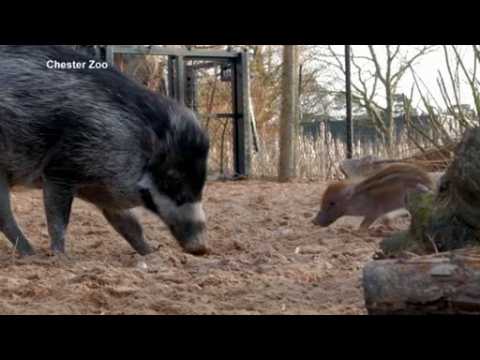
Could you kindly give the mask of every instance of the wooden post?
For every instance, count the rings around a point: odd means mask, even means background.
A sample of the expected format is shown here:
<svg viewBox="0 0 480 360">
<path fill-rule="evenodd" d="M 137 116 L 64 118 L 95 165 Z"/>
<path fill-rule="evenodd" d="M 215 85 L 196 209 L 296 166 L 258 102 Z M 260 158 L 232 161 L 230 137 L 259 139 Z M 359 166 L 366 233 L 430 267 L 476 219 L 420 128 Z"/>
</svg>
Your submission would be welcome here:
<svg viewBox="0 0 480 360">
<path fill-rule="evenodd" d="M 351 81 L 351 50 L 350 45 L 345 45 L 345 63 L 346 87 L 346 143 L 347 147 L 346 156 L 347 159 L 352 159 L 353 155 L 353 132 L 352 109 L 352 104 Z"/>
<path fill-rule="evenodd" d="M 286 182 L 295 177 L 295 140 L 295 131 L 297 119 L 298 77 L 298 50 L 296 45 L 284 45 L 283 54 L 282 87 L 282 104 L 280 124 L 280 150 L 279 163 L 278 178 L 280 182 Z"/>
</svg>

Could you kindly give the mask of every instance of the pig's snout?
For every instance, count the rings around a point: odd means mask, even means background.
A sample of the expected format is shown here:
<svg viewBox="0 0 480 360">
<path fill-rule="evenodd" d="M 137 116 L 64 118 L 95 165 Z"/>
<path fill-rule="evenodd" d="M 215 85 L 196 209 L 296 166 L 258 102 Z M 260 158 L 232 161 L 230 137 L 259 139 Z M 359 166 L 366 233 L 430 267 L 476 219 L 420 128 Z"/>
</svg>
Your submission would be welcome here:
<svg viewBox="0 0 480 360">
<path fill-rule="evenodd" d="M 190 254 L 199 256 L 208 254 L 209 250 L 207 244 L 207 238 L 206 233 L 201 233 L 203 234 L 198 234 L 194 237 L 187 240 L 181 243 L 182 247 L 183 247 L 184 251 Z"/>
<path fill-rule="evenodd" d="M 312 221 L 313 224 L 317 226 L 326 227 L 332 224 L 336 219 L 331 217 L 329 214 L 323 211 L 320 211 L 317 215 Z"/>
<path fill-rule="evenodd" d="M 181 207 L 177 215 L 177 220 L 170 227 L 172 233 L 185 252 L 195 255 L 206 255 L 209 251 L 207 244 L 208 237 L 207 236 L 205 215 L 202 206 L 199 204 L 188 204 Z"/>
<path fill-rule="evenodd" d="M 184 222 L 173 225 L 170 228 L 172 233 L 181 246 L 185 252 L 195 255 L 205 255 L 208 251 L 207 240 L 206 227 L 206 223 Z"/>
<path fill-rule="evenodd" d="M 316 225 L 317 226 L 321 226 L 320 214 L 319 214 L 312 220 L 312 224 Z"/>
</svg>

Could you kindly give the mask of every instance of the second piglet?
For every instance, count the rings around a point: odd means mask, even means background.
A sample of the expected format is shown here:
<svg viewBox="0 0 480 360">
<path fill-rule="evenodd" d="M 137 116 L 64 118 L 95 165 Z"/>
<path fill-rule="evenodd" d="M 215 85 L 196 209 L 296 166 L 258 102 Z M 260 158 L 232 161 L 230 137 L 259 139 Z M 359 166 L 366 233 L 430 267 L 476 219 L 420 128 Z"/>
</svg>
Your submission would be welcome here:
<svg viewBox="0 0 480 360">
<path fill-rule="evenodd" d="M 359 229 L 365 230 L 379 217 L 393 211 L 404 208 L 406 194 L 410 191 L 430 191 L 433 187 L 433 183 L 427 172 L 414 165 L 408 164 L 395 164 L 381 170 L 361 181 L 357 182 L 342 181 L 330 184 L 323 195 L 321 209 L 313 221 L 315 225 L 327 227 L 343 216 L 360 216 L 364 217 Z"/>
</svg>

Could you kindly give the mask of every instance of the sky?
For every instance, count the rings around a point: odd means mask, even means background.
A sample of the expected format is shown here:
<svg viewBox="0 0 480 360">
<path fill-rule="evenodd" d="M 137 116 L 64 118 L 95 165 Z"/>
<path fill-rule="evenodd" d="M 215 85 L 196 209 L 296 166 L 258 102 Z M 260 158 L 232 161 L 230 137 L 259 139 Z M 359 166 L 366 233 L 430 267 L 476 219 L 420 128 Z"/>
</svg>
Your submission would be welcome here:
<svg viewBox="0 0 480 360">
<path fill-rule="evenodd" d="M 437 82 L 439 70 L 441 72 L 446 82 L 447 90 L 451 99 L 454 98 L 452 89 L 452 85 L 449 79 L 444 53 L 442 45 L 437 45 L 434 51 L 418 59 L 414 64 L 415 70 L 421 84 L 422 92 L 430 98 L 432 104 L 436 105 L 432 99 L 436 100 L 439 105 L 444 111 L 446 107 Z M 467 67 L 471 70 L 474 57 L 471 45 L 458 45 L 457 48 Z M 399 85 L 398 92 L 410 96 L 414 82 L 411 72 L 407 71 Z M 460 103 L 474 105 L 473 98 L 468 84 L 462 76 L 462 80 L 460 88 Z M 355 56 L 371 56 L 367 45 L 352 45 L 352 49 Z M 401 54 L 410 55 L 423 45 L 401 45 Z M 385 45 L 373 45 L 377 51 L 380 63 L 384 62 L 386 54 L 384 52 Z M 423 108 L 421 99 L 418 92 L 415 89 L 413 99 L 413 106 Z M 331 47 L 339 54 L 343 56 L 344 52 L 344 45 L 335 45 Z M 337 83 L 336 88 L 343 91 L 345 86 L 343 74 L 340 81 Z M 320 75 L 320 82 L 325 79 L 329 78 L 333 72 L 327 70 L 324 75 Z M 384 105 L 384 97 L 379 95 L 375 100 L 380 104 Z M 451 64 L 454 64 L 454 54 L 449 46 Z M 326 45 L 309 45 L 307 46 L 319 47 L 326 48 Z M 353 75 L 351 79 L 356 79 Z"/>
<path fill-rule="evenodd" d="M 439 70 L 441 72 L 446 82 L 447 89 L 451 89 L 451 84 L 449 80 L 446 63 L 442 46 L 437 46 L 435 51 L 426 55 L 415 62 L 414 67 L 418 77 L 424 82 L 425 88 L 429 91 L 432 98 L 437 99 L 440 106 L 444 107 L 444 105 L 437 81 Z M 468 67 L 471 71 L 473 64 L 473 52 L 471 45 L 463 46 L 458 46 L 460 54 Z M 407 72 L 399 85 L 399 91 L 404 93 L 409 96 L 414 82 L 411 72 Z M 460 88 L 461 103 L 474 104 L 470 89 L 468 83 L 464 79 Z M 353 52 L 355 56 L 370 56 L 367 45 L 352 45 Z M 418 45 L 403 45 L 401 50 L 411 54 Z M 419 105 L 421 100 L 417 92 L 413 99 L 414 105 Z M 344 46 L 333 46 L 336 52 L 343 54 Z M 379 52 L 379 61 L 382 62 L 381 58 L 385 59 L 385 55 Z M 453 60 L 454 52 L 449 50 Z M 450 92 L 451 97 L 453 98 L 453 92 Z M 378 49 L 384 48 L 379 46 Z M 426 90 L 421 90 L 426 93 Z"/>
</svg>

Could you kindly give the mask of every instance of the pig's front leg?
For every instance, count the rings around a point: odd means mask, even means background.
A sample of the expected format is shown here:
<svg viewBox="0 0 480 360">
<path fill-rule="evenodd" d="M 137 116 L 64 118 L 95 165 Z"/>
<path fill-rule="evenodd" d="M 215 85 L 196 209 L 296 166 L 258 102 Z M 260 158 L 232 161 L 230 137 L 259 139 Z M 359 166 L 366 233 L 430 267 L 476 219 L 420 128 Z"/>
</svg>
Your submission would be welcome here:
<svg viewBox="0 0 480 360">
<path fill-rule="evenodd" d="M 117 211 L 105 209 L 102 210 L 105 217 L 115 230 L 127 240 L 134 250 L 136 250 L 139 254 L 144 256 L 152 252 L 151 248 L 146 242 L 143 235 L 143 231 L 141 226 L 134 214 L 134 213 L 129 210 L 117 210 Z"/>
<path fill-rule="evenodd" d="M 16 249 L 22 256 L 33 255 L 34 251 L 29 242 L 24 235 L 18 225 L 13 214 L 11 206 L 10 192 L 6 173 L 0 171 L 0 232 L 3 232 L 7 239 L 14 245 Z"/>
</svg>

